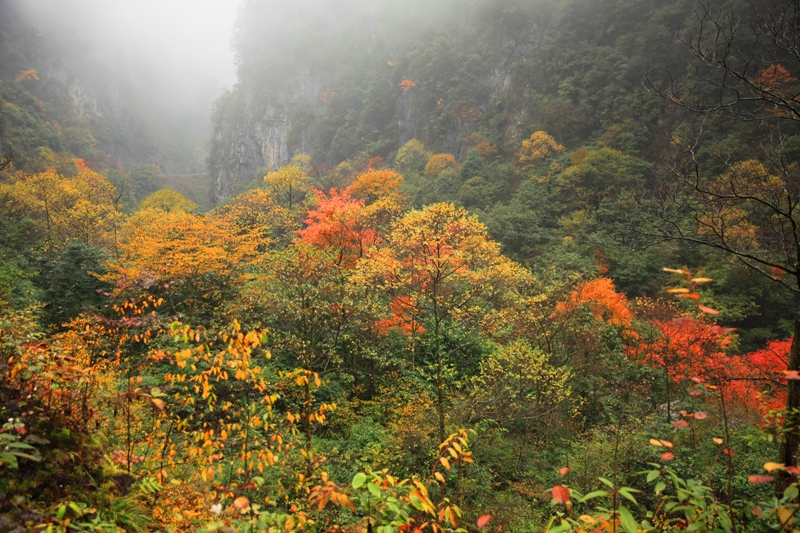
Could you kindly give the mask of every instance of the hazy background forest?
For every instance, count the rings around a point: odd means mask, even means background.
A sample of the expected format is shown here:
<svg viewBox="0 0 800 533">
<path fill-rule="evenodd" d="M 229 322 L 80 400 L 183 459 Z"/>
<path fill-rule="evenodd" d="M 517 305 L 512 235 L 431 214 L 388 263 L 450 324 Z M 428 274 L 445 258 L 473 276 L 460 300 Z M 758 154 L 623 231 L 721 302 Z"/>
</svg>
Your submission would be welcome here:
<svg viewBox="0 0 800 533">
<path fill-rule="evenodd" d="M 800 4 L 795 0 L 765 2 L 674 0 L 241 0 L 106 2 L 98 0 L 0 0 L 0 531 L 326 531 L 432 533 L 451 531 L 791 531 L 800 526 L 797 458 L 800 444 L 800 344 L 793 344 L 800 291 L 800 118 Z"/>
</svg>

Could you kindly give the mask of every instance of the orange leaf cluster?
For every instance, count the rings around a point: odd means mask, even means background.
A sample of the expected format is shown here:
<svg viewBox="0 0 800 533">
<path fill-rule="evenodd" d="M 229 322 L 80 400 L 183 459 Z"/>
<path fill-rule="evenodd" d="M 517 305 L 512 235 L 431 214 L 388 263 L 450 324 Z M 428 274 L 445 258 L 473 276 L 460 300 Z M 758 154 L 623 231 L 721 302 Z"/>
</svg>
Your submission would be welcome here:
<svg viewBox="0 0 800 533">
<path fill-rule="evenodd" d="M 616 327 L 627 328 L 631 327 L 634 316 L 628 305 L 628 300 L 624 294 L 616 292 L 613 280 L 606 278 L 599 278 L 582 284 L 571 293 L 566 301 L 557 303 L 555 316 L 573 313 L 579 306 L 587 306 L 595 318 Z"/>
<path fill-rule="evenodd" d="M 798 81 L 797 78 L 793 77 L 785 67 L 778 63 L 773 63 L 761 71 L 755 81 L 757 86 L 762 87 L 764 92 L 782 93 L 788 90 L 790 85 Z"/>
<path fill-rule="evenodd" d="M 403 94 L 407 94 L 412 88 L 416 87 L 416 83 L 413 81 L 409 79 L 402 79 L 398 84 L 399 87 L 403 90 Z"/>
<path fill-rule="evenodd" d="M 39 80 L 38 74 L 35 69 L 30 69 L 28 70 L 20 71 L 16 77 L 14 82 L 21 82 L 27 80 Z"/>
<path fill-rule="evenodd" d="M 745 407 L 764 410 L 774 409 L 785 404 L 786 393 L 774 383 L 781 371 L 786 368 L 791 340 L 770 342 L 767 348 L 741 356 L 730 355 L 725 351 L 730 344 L 729 328 L 723 328 L 687 317 L 653 322 L 660 334 L 656 340 L 628 348 L 629 354 L 651 365 L 664 369 L 676 384 L 692 379 L 697 383 L 712 383 L 724 391 L 728 397 Z M 705 418 L 705 413 L 698 411 L 693 417 L 698 420 Z"/>
</svg>

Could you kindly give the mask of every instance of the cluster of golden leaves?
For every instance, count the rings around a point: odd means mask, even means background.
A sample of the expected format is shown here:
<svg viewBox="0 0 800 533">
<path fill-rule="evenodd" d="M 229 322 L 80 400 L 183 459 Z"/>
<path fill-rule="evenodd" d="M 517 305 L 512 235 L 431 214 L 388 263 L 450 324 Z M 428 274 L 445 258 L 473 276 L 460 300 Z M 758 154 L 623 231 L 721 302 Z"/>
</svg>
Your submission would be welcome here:
<svg viewBox="0 0 800 533">
<path fill-rule="evenodd" d="M 87 169 L 71 177 L 61 175 L 52 170 L 37 174 L 15 176 L 11 184 L 0 184 L 0 196 L 10 200 L 12 210 L 33 218 L 44 238 L 47 248 L 56 250 L 75 240 L 100 247 L 108 251 L 113 251 L 115 246 L 115 231 L 121 220 L 121 214 L 116 207 L 117 190 L 104 176 Z"/>
</svg>

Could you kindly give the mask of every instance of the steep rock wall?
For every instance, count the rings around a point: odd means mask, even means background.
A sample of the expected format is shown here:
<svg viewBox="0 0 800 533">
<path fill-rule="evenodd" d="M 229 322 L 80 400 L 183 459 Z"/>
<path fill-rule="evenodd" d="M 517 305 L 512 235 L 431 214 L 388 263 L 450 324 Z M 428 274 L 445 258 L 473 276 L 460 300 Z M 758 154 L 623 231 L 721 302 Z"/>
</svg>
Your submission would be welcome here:
<svg viewBox="0 0 800 533">
<path fill-rule="evenodd" d="M 219 203 L 243 189 L 267 169 L 275 169 L 299 153 L 309 153 L 318 161 L 332 166 L 361 152 L 388 157 L 410 139 L 418 138 L 432 150 L 451 153 L 459 159 L 464 158 L 471 134 L 493 120 L 491 127 L 511 147 L 522 133 L 530 80 L 516 74 L 520 67 L 536 53 L 551 18 L 551 11 L 544 7 L 521 7 L 524 17 L 508 17 L 497 11 L 490 22 L 476 19 L 446 35 L 434 33 L 405 41 L 403 48 L 394 50 L 382 40 L 379 23 L 367 18 L 359 27 L 362 46 L 349 49 L 359 57 L 344 57 L 319 46 L 316 68 L 290 69 L 291 74 L 281 76 L 269 71 L 276 86 L 282 86 L 279 96 L 273 87 L 264 87 L 264 71 L 244 63 L 238 86 L 218 102 L 208 166 L 214 185 L 214 198 Z M 400 84 L 408 78 L 417 82 L 410 90 Z M 503 113 L 502 121 L 483 117 Z M 440 39 L 449 39 L 448 44 L 438 49 Z"/>
<path fill-rule="evenodd" d="M 309 151 L 310 141 L 306 132 L 301 133 L 299 145 L 290 147 L 289 138 L 291 131 L 289 112 L 295 106 L 309 106 L 317 113 L 324 113 L 324 105 L 319 98 L 324 76 L 306 70 L 299 73 L 294 79 L 295 90 L 290 93 L 276 97 L 260 98 L 255 95 L 259 89 L 242 83 L 217 103 L 211 149 L 208 161 L 208 170 L 212 180 L 214 200 L 218 202 L 227 199 L 253 180 L 259 178 L 262 169 L 276 169 L 297 154 Z"/>
</svg>

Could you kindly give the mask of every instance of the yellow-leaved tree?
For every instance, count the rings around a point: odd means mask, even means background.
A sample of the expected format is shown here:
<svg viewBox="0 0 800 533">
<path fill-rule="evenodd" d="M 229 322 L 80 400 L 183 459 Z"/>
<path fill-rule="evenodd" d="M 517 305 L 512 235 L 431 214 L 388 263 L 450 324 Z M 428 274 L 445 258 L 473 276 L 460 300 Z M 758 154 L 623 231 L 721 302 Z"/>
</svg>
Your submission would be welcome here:
<svg viewBox="0 0 800 533">
<path fill-rule="evenodd" d="M 140 211 L 152 209 L 157 209 L 168 212 L 175 211 L 180 211 L 192 213 L 197 211 L 198 205 L 184 196 L 180 192 L 169 189 L 161 189 L 146 197 L 140 202 L 139 207 Z"/>
<path fill-rule="evenodd" d="M 379 287 L 388 295 L 397 328 L 412 335 L 411 350 L 412 364 L 416 364 L 418 343 L 426 349 L 422 352 L 429 354 L 430 369 L 437 395 L 438 437 L 441 442 L 445 437 L 445 417 L 448 392 L 448 378 L 454 355 L 454 349 L 448 340 L 462 331 L 479 328 L 483 320 L 511 300 L 508 296 L 530 275 L 525 269 L 502 255 L 498 243 L 490 239 L 486 227 L 464 209 L 450 204 L 438 203 L 419 210 L 411 211 L 395 222 L 385 245 L 360 262 L 354 279 L 359 282 Z"/>
<path fill-rule="evenodd" d="M 266 175 L 264 179 L 268 191 L 279 205 L 291 210 L 302 206 L 303 203 L 312 190 L 311 181 L 308 175 L 302 167 L 292 164 L 290 164 Z"/>
<path fill-rule="evenodd" d="M 171 311 L 184 313 L 201 320 L 230 300 L 244 276 L 244 270 L 257 259 L 260 240 L 259 231 L 241 231 L 228 220 L 185 212 L 181 210 L 165 211 L 158 209 L 149 209 L 132 215 L 122 229 L 119 255 L 110 265 L 104 279 L 114 284 L 118 296 L 134 295 L 143 291 L 156 292 L 163 296 Z"/>
<path fill-rule="evenodd" d="M 114 252 L 117 229 L 121 216 L 117 208 L 119 198 L 116 188 L 102 175 L 87 169 L 71 177 L 61 175 L 52 170 L 37 174 L 20 176 L 10 185 L 4 186 L 5 191 L 17 205 L 21 214 L 35 220 L 44 242 L 45 248 L 50 252 L 59 250 L 70 241 L 76 240 L 87 244 L 99 246 L 108 252 Z"/>
<path fill-rule="evenodd" d="M 528 168 L 542 161 L 546 158 L 565 150 L 565 147 L 557 142 L 551 135 L 544 131 L 536 131 L 527 139 L 523 140 L 519 153 L 519 163 L 521 168 Z"/>
</svg>

